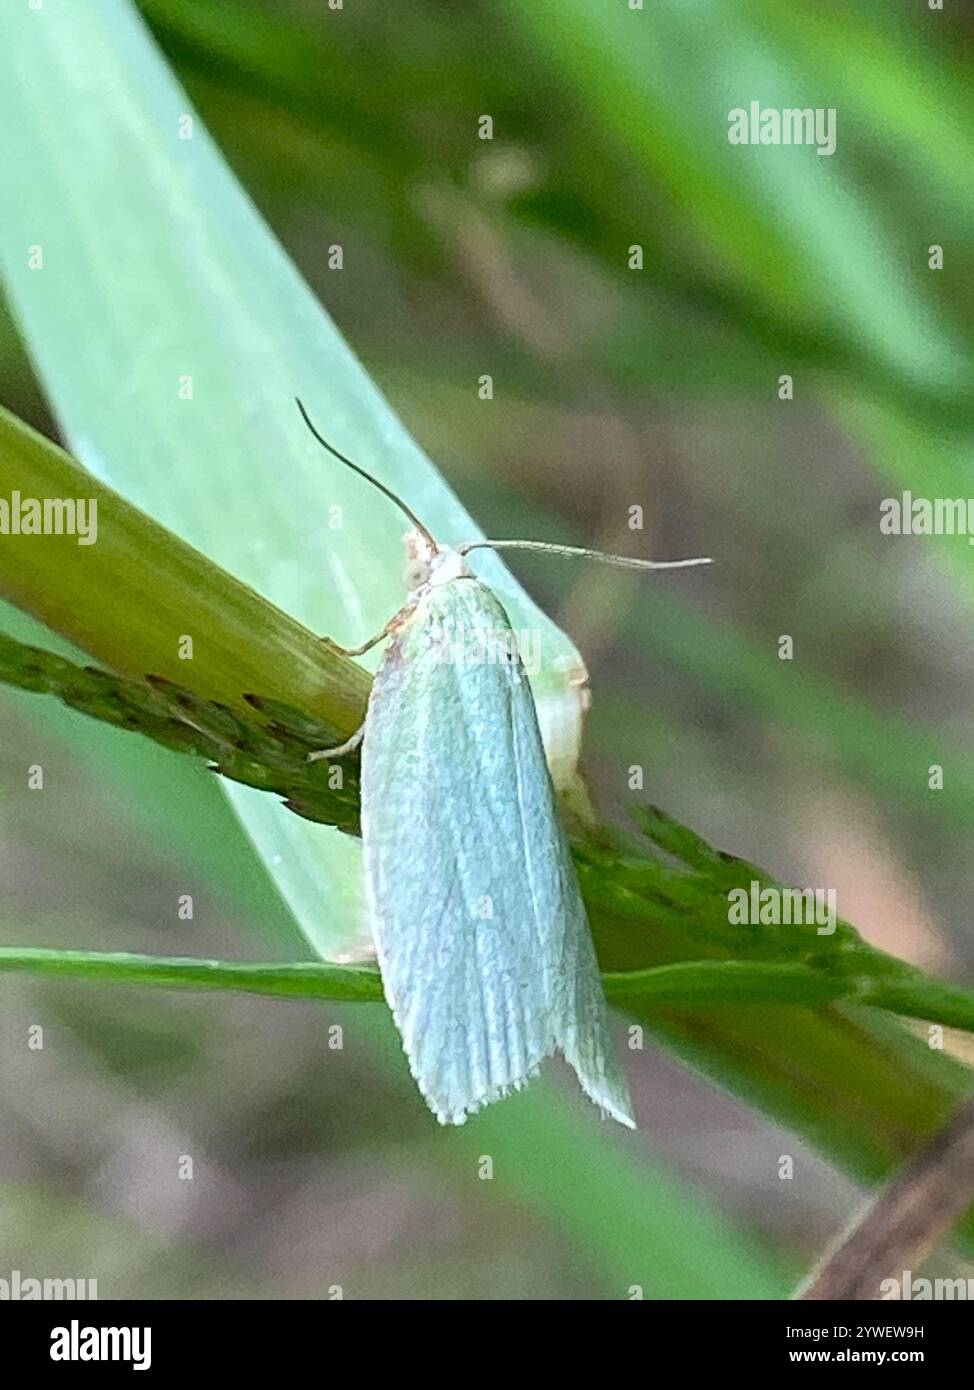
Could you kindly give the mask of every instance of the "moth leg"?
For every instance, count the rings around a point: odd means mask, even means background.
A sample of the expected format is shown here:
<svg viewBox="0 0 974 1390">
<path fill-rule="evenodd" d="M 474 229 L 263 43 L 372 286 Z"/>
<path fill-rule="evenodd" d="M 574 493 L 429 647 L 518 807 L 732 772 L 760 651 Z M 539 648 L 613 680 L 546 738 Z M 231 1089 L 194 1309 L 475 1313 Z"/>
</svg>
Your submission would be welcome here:
<svg viewBox="0 0 974 1390">
<path fill-rule="evenodd" d="M 326 635 L 317 639 L 332 652 L 347 657 L 351 657 L 364 654 L 381 641 L 386 635 L 385 629 L 361 645 L 356 647 L 346 647 L 339 644 Z"/>
<path fill-rule="evenodd" d="M 324 759 L 332 760 L 346 755 L 355 750 L 362 741 L 365 729 L 364 722 L 355 733 L 341 745 L 328 749 L 311 751 L 305 756 L 308 762 Z"/>
<path fill-rule="evenodd" d="M 345 647 L 326 636 L 318 638 L 328 649 L 342 656 L 351 657 L 364 654 L 401 626 L 415 608 L 415 601 L 405 605 L 388 621 L 380 632 L 359 646 L 353 647 Z"/>
<path fill-rule="evenodd" d="M 319 639 L 333 651 L 346 656 L 354 656 L 363 654 L 404 625 L 416 607 L 416 603 L 413 601 L 408 603 L 391 618 L 380 633 L 359 647 L 346 649 L 326 636 Z M 350 738 L 340 745 L 330 749 L 310 751 L 306 756 L 308 762 L 324 759 L 336 759 L 354 751 L 361 744 L 365 730 L 364 723 Z"/>
</svg>

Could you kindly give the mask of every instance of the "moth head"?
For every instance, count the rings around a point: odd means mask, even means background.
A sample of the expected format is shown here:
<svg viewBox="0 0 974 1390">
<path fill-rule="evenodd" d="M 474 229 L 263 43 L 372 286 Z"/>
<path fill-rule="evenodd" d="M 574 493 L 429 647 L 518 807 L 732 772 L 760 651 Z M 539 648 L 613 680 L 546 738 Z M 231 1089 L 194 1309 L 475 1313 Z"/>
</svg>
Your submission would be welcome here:
<svg viewBox="0 0 974 1390">
<path fill-rule="evenodd" d="M 415 529 L 406 533 L 403 539 L 406 558 L 406 564 L 403 576 L 404 582 L 408 590 L 413 591 L 421 587 L 429 581 L 432 573 L 433 564 L 438 552 L 431 543 L 428 536 Z"/>
<path fill-rule="evenodd" d="M 415 530 L 405 534 L 404 541 L 407 562 L 403 580 L 411 592 L 428 585 L 438 585 L 447 583 L 456 578 L 467 577 L 470 573 L 463 556 L 451 548 L 435 546 L 427 535 Z"/>
</svg>

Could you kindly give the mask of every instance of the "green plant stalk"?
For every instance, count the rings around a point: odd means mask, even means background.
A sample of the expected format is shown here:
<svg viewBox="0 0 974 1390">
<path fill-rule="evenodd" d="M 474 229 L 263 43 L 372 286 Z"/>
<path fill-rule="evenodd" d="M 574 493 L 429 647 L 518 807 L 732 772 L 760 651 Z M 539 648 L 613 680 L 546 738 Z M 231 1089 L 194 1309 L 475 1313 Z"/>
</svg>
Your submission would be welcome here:
<svg viewBox="0 0 974 1390">
<path fill-rule="evenodd" d="M 357 763 L 349 759 L 339 779 L 333 779 L 324 763 L 307 761 L 308 751 L 332 744 L 336 731 L 325 722 L 281 702 L 251 695 L 246 698 L 244 715 L 221 703 L 202 698 L 186 687 L 160 678 L 132 679 L 91 667 L 82 667 L 50 651 L 20 643 L 0 632 L 0 682 L 26 692 L 53 694 L 68 707 L 114 727 L 141 734 L 172 751 L 207 759 L 209 767 L 231 781 L 257 790 L 276 792 L 291 810 L 309 820 L 357 834 L 359 797 Z"/>
<path fill-rule="evenodd" d="M 603 981 L 608 999 L 621 1007 L 671 1005 L 702 1006 L 741 1003 L 779 1007 L 816 1006 L 842 999 L 974 1033 L 974 993 L 912 974 L 893 983 L 883 979 L 830 978 L 806 966 L 729 960 L 685 962 L 630 972 L 605 972 Z M 328 1000 L 336 1002 L 381 1002 L 384 996 L 379 972 L 373 968 L 309 962 L 258 963 L 44 948 L 0 947 L 0 973 L 29 973 L 41 976 L 132 986 L 241 992 L 276 997 Z"/>
<path fill-rule="evenodd" d="M 16 490 L 25 498 L 87 498 L 97 503 L 97 543 L 80 546 L 75 535 L 3 535 L 0 539 L 0 594 L 113 670 L 138 678 L 151 673 L 191 687 L 197 695 L 246 711 L 245 692 L 294 702 L 346 736 L 358 726 L 364 713 L 370 681 L 360 667 L 333 652 L 312 633 L 161 526 L 79 466 L 68 454 L 0 407 L 0 495 L 8 499 Z M 192 659 L 181 657 L 187 638 L 192 638 Z"/>
</svg>

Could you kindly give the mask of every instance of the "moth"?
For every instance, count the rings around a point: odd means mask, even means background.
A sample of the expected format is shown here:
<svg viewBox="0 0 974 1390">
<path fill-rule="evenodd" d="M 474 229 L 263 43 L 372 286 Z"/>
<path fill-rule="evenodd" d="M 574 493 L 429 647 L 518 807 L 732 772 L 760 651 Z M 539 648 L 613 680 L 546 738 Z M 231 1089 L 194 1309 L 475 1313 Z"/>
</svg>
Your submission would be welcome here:
<svg viewBox="0 0 974 1390">
<path fill-rule="evenodd" d="M 309 758 L 338 759 L 361 745 L 361 825 L 369 918 L 385 992 L 417 1087 L 440 1122 L 453 1125 L 532 1080 L 548 1056 L 560 1051 L 574 1070 L 582 1089 L 607 1116 L 635 1128 L 627 1079 L 612 1046 L 607 1009 L 587 917 L 544 751 L 535 705 L 507 614 L 493 591 L 470 570 L 467 556 L 478 548 L 539 550 L 641 569 L 679 568 L 708 561 L 651 562 L 535 541 L 475 541 L 452 548 L 440 544 L 400 498 L 323 439 L 298 400 L 304 421 L 320 444 L 395 502 L 413 525 L 405 538 L 410 590 L 406 603 L 376 636 L 355 649 L 329 645 L 346 656 L 360 655 L 384 639 L 388 642 L 361 729 L 340 747 L 310 753 Z M 452 640 L 459 630 L 464 634 L 462 649 Z"/>
</svg>

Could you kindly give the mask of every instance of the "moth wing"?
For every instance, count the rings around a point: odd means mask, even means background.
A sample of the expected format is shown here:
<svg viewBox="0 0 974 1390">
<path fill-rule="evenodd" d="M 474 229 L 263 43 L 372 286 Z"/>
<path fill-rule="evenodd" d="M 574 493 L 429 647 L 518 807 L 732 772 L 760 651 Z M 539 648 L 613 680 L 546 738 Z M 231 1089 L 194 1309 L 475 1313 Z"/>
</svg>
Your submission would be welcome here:
<svg viewBox="0 0 974 1390">
<path fill-rule="evenodd" d="M 459 579 L 434 590 L 422 600 L 410 624 L 392 640 L 373 688 L 362 748 L 363 848 L 373 932 L 387 995 L 417 1084 L 441 1122 L 454 1123 L 532 1079 L 545 1056 L 560 1048 L 576 1072 L 583 1089 L 601 1108 L 626 1125 L 634 1125 L 625 1077 L 614 1055 L 596 958 L 567 840 L 558 817 L 529 683 L 518 658 L 459 660 L 460 642 L 475 655 L 511 627 L 493 593 L 475 580 Z"/>
</svg>

